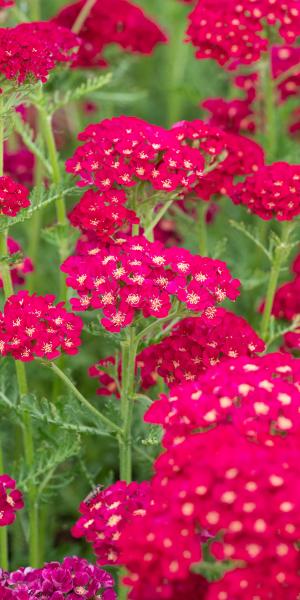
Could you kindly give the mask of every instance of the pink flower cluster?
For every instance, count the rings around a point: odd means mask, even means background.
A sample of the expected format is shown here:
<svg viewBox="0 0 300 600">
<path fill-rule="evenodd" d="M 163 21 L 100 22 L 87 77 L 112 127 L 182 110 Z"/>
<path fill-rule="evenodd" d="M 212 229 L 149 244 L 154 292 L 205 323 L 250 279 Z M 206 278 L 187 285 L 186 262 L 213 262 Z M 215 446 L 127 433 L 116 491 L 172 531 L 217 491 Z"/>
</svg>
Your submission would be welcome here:
<svg viewBox="0 0 300 600">
<path fill-rule="evenodd" d="M 133 224 L 138 224 L 139 220 L 134 211 L 128 210 L 124 205 L 127 199 L 125 193 L 121 190 L 111 190 L 105 193 L 100 193 L 93 190 L 88 190 L 69 214 L 69 220 L 74 227 L 79 227 L 83 233 L 94 234 L 97 239 L 105 241 L 115 233 Z"/>
<path fill-rule="evenodd" d="M 0 477 L 0 526 L 6 526 L 11 524 L 15 521 L 16 511 L 22 509 L 24 505 L 22 493 L 16 488 L 16 481 L 6 474 L 2 474 Z"/>
<path fill-rule="evenodd" d="M 0 213 L 1 213 L 7 216 L 16 216 L 21 209 L 26 208 L 30 205 L 29 197 L 29 193 L 28 189 L 24 186 L 20 184 L 15 182 L 11 177 L 7 176 L 2 176 L 0 179 Z"/>
<path fill-rule="evenodd" d="M 268 49 L 268 40 L 263 31 L 266 26 L 275 29 L 284 41 L 289 44 L 293 44 L 300 34 L 300 10 L 298 0 L 287 0 L 283 2 L 276 2 L 276 0 L 242 0 L 238 3 L 234 0 L 224 0 L 221 4 L 215 0 L 199 0 L 189 17 L 190 22 L 187 32 L 188 38 L 196 48 L 196 57 L 202 59 L 212 58 L 222 65 L 250 64 L 260 59 L 262 53 Z"/>
<path fill-rule="evenodd" d="M 96 1 L 82 27 L 79 34 L 82 43 L 79 51 L 74 61 L 74 66 L 84 67 L 107 66 L 103 53 L 108 45 L 116 44 L 126 51 L 134 53 L 151 54 L 157 44 L 166 42 L 167 38 L 159 26 L 142 11 L 140 7 L 126 0 L 96 0 Z M 53 20 L 58 24 L 71 29 L 86 0 L 80 0 L 63 8 Z"/>
<path fill-rule="evenodd" d="M 5 175 L 12 177 L 17 183 L 24 185 L 32 186 L 33 182 L 34 156 L 27 148 L 22 146 L 16 151 L 10 151 L 5 147 L 4 160 L 4 169 Z"/>
<path fill-rule="evenodd" d="M 90 500 L 84 500 L 80 505 L 79 510 L 82 515 L 75 524 L 72 529 L 72 535 L 76 538 L 85 537 L 87 541 L 92 543 L 93 550 L 97 558 L 98 564 L 114 564 L 119 562 L 119 546 L 118 544 L 121 533 L 127 523 L 135 516 L 140 515 L 144 515 L 149 501 L 149 482 L 139 483 L 133 482 L 129 484 L 123 481 L 119 481 L 104 490 L 97 491 Z"/>
<path fill-rule="evenodd" d="M 11 355 L 16 359 L 24 361 L 31 361 L 35 357 L 41 357 L 51 360 L 56 358 L 63 352 L 72 355 L 78 353 L 82 323 L 81 319 L 73 314 L 66 311 L 64 303 L 54 304 L 55 296 L 51 295 L 41 296 L 29 295 L 28 291 L 21 291 L 8 298 L 0 315 L 0 352 L 3 356 Z"/>
<path fill-rule="evenodd" d="M 64 63 L 69 62 L 74 58 L 76 49 L 80 43 L 79 39 L 67 29 L 58 26 L 50 22 L 34 22 L 30 23 L 22 23 L 12 28 L 0 28 L 0 71 L 8 80 L 14 80 L 20 84 L 25 82 L 38 80 L 45 82 L 51 70 L 53 70 L 57 63 Z"/>
<path fill-rule="evenodd" d="M 245 320 L 226 310 L 219 308 L 214 323 L 209 323 L 202 317 L 189 317 L 181 320 L 173 327 L 169 336 L 164 338 L 160 343 L 147 346 L 136 358 L 136 370 L 140 375 L 141 380 L 140 385 L 141 389 L 147 389 L 157 383 L 158 376 L 162 377 L 168 387 L 195 380 L 201 374 L 211 367 L 225 360 L 242 356 L 252 356 L 264 350 L 264 343 Z M 118 390 L 115 380 L 106 370 L 115 364 L 115 359 L 113 355 L 101 360 L 89 369 L 90 376 L 98 378 L 100 386 L 96 393 L 107 396 L 114 394 L 118 397 Z M 118 367 L 119 380 L 121 380 L 121 363 Z"/>
<path fill-rule="evenodd" d="M 87 560 L 75 557 L 67 557 L 60 563 L 56 562 L 46 563 L 41 569 L 25 568 L 21 568 L 11 573 L 2 572 L 0 582 L 0 586 L 2 583 L 1 598 L 3 598 L 2 593 L 6 593 L 3 600 L 74 600 L 81 598 L 84 600 L 93 600 L 96 598 L 100 598 L 104 600 L 116 600 L 116 595 L 113 588 L 114 583 L 112 576 L 98 567 L 88 563 Z"/>
<path fill-rule="evenodd" d="M 228 298 L 234 301 L 238 294 L 239 280 L 233 280 L 226 264 L 220 261 L 193 255 L 185 249 L 175 247 L 168 249 L 158 242 L 150 242 L 143 236 L 123 237 L 118 238 L 114 244 L 92 247 L 88 253 L 69 257 L 60 268 L 68 275 L 66 281 L 68 286 L 78 291 L 79 298 L 70 299 L 74 310 L 101 309 L 104 316 L 101 321 L 104 327 L 113 332 L 118 332 L 132 322 L 136 315 L 141 313 L 146 318 L 150 317 L 163 318 L 170 314 L 172 298 L 177 298 L 190 310 L 203 313 L 208 322 L 213 322 L 217 313 L 216 304 Z"/>
<path fill-rule="evenodd" d="M 236 185 L 232 194 L 232 199 L 235 204 L 243 204 L 252 212 L 265 220 L 269 220 L 275 218 L 280 221 L 287 220 L 291 220 L 296 216 L 300 214 L 300 167 L 297 165 L 291 165 L 285 162 L 278 162 L 260 168 L 255 174 L 246 178 L 245 181 Z"/>
<path fill-rule="evenodd" d="M 209 98 L 202 103 L 202 107 L 206 109 L 211 115 L 207 122 L 211 125 L 218 127 L 235 134 L 243 132 L 251 133 L 255 132 L 256 125 L 255 124 L 254 113 L 251 108 L 248 101 L 243 99 L 224 100 L 223 98 Z"/>
<path fill-rule="evenodd" d="M 0 9 L 3 8 L 8 8 L 14 5 L 14 0 L 0 0 Z"/>
<path fill-rule="evenodd" d="M 25 276 L 29 273 L 33 271 L 34 269 L 31 259 L 27 257 L 20 259 L 20 262 L 14 263 L 10 270 L 13 285 L 23 285 L 25 282 Z M 20 244 L 12 238 L 8 238 L 7 243 L 9 254 L 13 256 L 13 255 L 22 251 Z M 4 287 L 3 286 L 3 282 L 0 275 L 0 288 Z"/>
<path fill-rule="evenodd" d="M 299 592 L 299 554 L 296 546 L 300 535 L 300 497 L 297 483 L 300 472 L 298 459 L 300 422 L 299 364 L 297 360 L 278 354 L 271 354 L 260 358 L 240 358 L 211 369 L 194 384 L 183 385 L 172 391 L 170 398 L 162 398 L 150 408 L 146 417 L 147 421 L 164 424 L 166 450 L 156 461 L 154 477 L 151 484 L 151 501 L 144 516 L 134 517 L 121 534 L 120 543 L 122 560 L 130 571 L 126 581 L 132 588 L 129 598 L 165 598 L 176 600 L 176 586 L 181 582 L 181 590 L 190 591 L 196 576 L 191 573 L 192 564 L 201 561 L 201 542 L 209 541 L 210 554 L 217 560 L 233 561 L 231 573 L 204 590 L 201 576 L 194 599 L 217 600 L 229 598 L 263 600 L 267 598 L 296 600 Z"/>
<path fill-rule="evenodd" d="M 272 314 L 278 319 L 284 319 L 291 322 L 300 315 L 300 255 L 298 255 L 295 260 L 293 266 L 293 270 L 295 274 L 293 279 L 279 287 L 275 295 L 272 311 Z M 291 326 L 292 331 L 289 331 L 283 335 L 283 345 L 282 350 L 289 351 L 298 351 L 300 348 L 300 326 L 293 327 Z"/>
</svg>

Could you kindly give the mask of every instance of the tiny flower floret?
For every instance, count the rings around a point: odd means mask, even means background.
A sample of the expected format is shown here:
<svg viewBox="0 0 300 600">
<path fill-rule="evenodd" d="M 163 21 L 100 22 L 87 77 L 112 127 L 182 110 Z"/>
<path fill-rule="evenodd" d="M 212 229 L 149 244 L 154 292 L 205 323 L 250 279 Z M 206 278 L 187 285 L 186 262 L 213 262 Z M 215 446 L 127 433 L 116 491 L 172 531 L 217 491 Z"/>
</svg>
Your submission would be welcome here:
<svg viewBox="0 0 300 600">
<path fill-rule="evenodd" d="M 11 177 L 7 176 L 2 176 L 0 179 L 0 214 L 12 217 L 17 215 L 21 209 L 26 208 L 30 205 L 29 197 L 29 193 L 28 189 L 24 186 L 20 184 L 15 182 Z"/>
<path fill-rule="evenodd" d="M 4 473 L 3 475 L 0 475 L 0 527 L 9 525 L 13 523 L 15 519 L 17 511 L 23 508 L 24 505 L 22 493 L 16 488 L 16 481 Z"/>
</svg>

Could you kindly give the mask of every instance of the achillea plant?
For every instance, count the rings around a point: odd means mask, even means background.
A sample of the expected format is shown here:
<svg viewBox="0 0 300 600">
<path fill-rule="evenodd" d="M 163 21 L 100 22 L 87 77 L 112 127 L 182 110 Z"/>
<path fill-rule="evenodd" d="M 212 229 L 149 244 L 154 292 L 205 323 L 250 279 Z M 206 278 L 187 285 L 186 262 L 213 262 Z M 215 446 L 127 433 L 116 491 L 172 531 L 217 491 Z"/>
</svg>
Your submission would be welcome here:
<svg viewBox="0 0 300 600">
<path fill-rule="evenodd" d="M 299 466 L 300 396 L 299 258 L 299 173 L 298 122 L 300 10 L 298 1 L 250 0 L 217 2 L 213 0 L 149 2 L 82 0 L 68 4 L 62 0 L 13 2 L 0 0 L 0 415 L 0 597 L 4 600 L 187 600 L 298 600 L 300 587 L 299 566 L 300 521 Z"/>
</svg>

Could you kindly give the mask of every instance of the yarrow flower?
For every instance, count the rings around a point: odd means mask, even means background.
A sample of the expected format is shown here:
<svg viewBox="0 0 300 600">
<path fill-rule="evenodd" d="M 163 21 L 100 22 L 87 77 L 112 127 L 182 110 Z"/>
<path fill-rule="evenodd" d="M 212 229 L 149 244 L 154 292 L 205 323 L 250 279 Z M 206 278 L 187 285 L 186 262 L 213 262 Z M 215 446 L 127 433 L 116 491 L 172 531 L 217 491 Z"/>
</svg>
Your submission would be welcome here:
<svg viewBox="0 0 300 600">
<path fill-rule="evenodd" d="M 16 216 L 21 209 L 26 208 L 30 205 L 29 197 L 29 193 L 28 189 L 24 186 L 20 184 L 15 182 L 11 177 L 7 176 L 2 176 L 0 179 L 0 214 L 3 214 L 7 216 Z"/>
<path fill-rule="evenodd" d="M 31 259 L 28 257 L 20 258 L 20 261 L 14 262 L 10 269 L 11 277 L 13 285 L 23 285 L 25 282 L 25 276 L 29 273 L 33 271 L 34 269 Z M 10 255 L 13 256 L 18 253 L 22 252 L 22 248 L 18 242 L 12 238 L 8 238 L 7 243 L 8 250 Z M 3 282 L 0 275 L 0 288 L 4 287 L 3 286 Z"/>
<path fill-rule="evenodd" d="M 104 600 L 116 600 L 116 595 L 113 588 L 114 583 L 112 576 L 98 567 L 88 563 L 86 560 L 74 556 L 64 558 L 63 563 L 55 562 L 46 563 L 41 569 L 25 568 L 21 568 L 9 574 L 2 574 L 2 584 L 3 588 L 7 593 L 11 592 L 12 596 L 7 595 L 7 600 L 13 599 L 18 600 L 60 600 L 64 599 L 73 600 L 80 598 L 87 600 L 93 600 L 96 598 L 100 598 Z"/>
<path fill-rule="evenodd" d="M 4 169 L 5 175 L 12 177 L 17 183 L 24 185 L 32 186 L 33 184 L 34 156 L 26 147 L 22 147 L 16 151 L 12 152 L 5 148 L 4 157 Z"/>
<path fill-rule="evenodd" d="M 4 8 L 8 8 L 14 5 L 14 0 L 0 0 L 0 9 Z"/>
<path fill-rule="evenodd" d="M 8 298 L 0 315 L 0 352 L 3 356 L 11 355 L 16 359 L 23 361 L 31 361 L 35 357 L 41 357 L 51 360 L 57 358 L 62 352 L 72 355 L 77 353 L 80 342 L 80 336 L 82 328 L 82 322 L 79 317 L 66 311 L 62 302 L 54 305 L 55 296 L 51 295 L 41 296 L 31 295 L 26 291 L 21 291 Z"/>
<path fill-rule="evenodd" d="M 146 420 L 164 425 L 166 451 L 156 460 L 154 477 L 151 483 L 151 500 L 145 515 L 128 523 L 120 537 L 121 559 L 130 571 L 125 581 L 132 587 L 129 597 L 135 599 L 142 597 L 148 586 L 152 591 L 151 599 L 165 598 L 176 600 L 173 583 L 179 581 L 189 587 L 193 563 L 201 561 L 201 542 L 208 541 L 212 559 L 230 561 L 232 571 L 217 583 L 210 585 L 207 595 L 196 594 L 194 598 L 214 600 L 237 598 L 289 598 L 296 600 L 299 592 L 299 552 L 297 548 L 300 532 L 300 498 L 297 485 L 300 469 L 298 460 L 300 419 L 299 362 L 280 353 L 257 358 L 240 358 L 211 369 L 194 384 L 183 385 L 174 390 L 169 400 L 161 399 L 150 408 Z"/>
<path fill-rule="evenodd" d="M 197 312 L 202 312 L 208 322 L 213 322 L 217 313 L 216 304 L 228 299 L 235 300 L 238 294 L 239 280 L 233 280 L 226 264 L 220 261 L 193 255 L 187 250 L 175 247 L 168 249 L 158 242 L 149 242 L 144 236 L 118 238 L 114 244 L 108 245 L 88 246 L 87 253 L 69 257 L 60 268 L 67 274 L 66 284 L 78 292 L 79 297 L 70 299 L 74 310 L 101 309 L 104 316 L 101 321 L 104 327 L 113 332 L 118 332 L 132 322 L 136 314 L 142 313 L 145 318 L 149 317 L 164 318 L 170 314 L 172 298 L 176 298 L 186 305 L 187 309 Z"/>
<path fill-rule="evenodd" d="M 209 98 L 202 103 L 202 107 L 208 111 L 211 115 L 207 122 L 213 126 L 219 127 L 227 131 L 237 134 L 244 132 L 253 133 L 256 128 L 254 118 L 254 112 L 252 111 L 248 101 L 241 99 L 225 100 L 222 98 Z"/>
<path fill-rule="evenodd" d="M 84 233 L 93 233 L 97 239 L 105 241 L 116 232 L 126 228 L 130 225 L 139 223 L 139 220 L 135 213 L 122 205 L 126 202 L 126 194 L 122 191 L 109 191 L 105 193 L 100 193 L 93 190 L 87 190 L 78 203 L 69 214 L 69 219 L 72 225 L 79 228 Z"/>
<path fill-rule="evenodd" d="M 146 389 L 156 384 L 158 376 L 162 377 L 168 387 L 196 380 L 198 376 L 213 366 L 225 360 L 242 356 L 252 356 L 264 350 L 264 343 L 245 320 L 226 310 L 218 308 L 215 322 L 211 324 L 201 317 L 191 317 L 183 319 L 174 326 L 169 335 L 159 343 L 148 346 L 136 357 L 136 369 L 140 374 L 140 389 Z M 113 355 L 101 360 L 89 369 L 90 376 L 98 378 L 100 386 L 96 393 L 108 396 L 112 394 L 118 396 L 117 384 L 114 379 L 109 373 L 109 368 L 116 364 Z M 121 380 L 121 365 L 119 362 L 118 367 L 119 380 Z"/>
<path fill-rule="evenodd" d="M 75 538 L 84 537 L 92 544 L 93 550 L 97 558 L 98 564 L 114 564 L 119 562 L 119 551 L 118 542 L 122 531 L 127 523 L 135 516 L 140 516 L 145 514 L 149 499 L 149 486 L 148 482 L 139 483 L 133 482 L 129 484 L 123 481 L 119 481 L 105 489 L 97 491 L 93 494 L 91 499 L 87 499 L 82 502 L 79 508 L 81 516 L 72 528 L 72 534 Z"/>
<path fill-rule="evenodd" d="M 15 521 L 16 513 L 18 510 L 22 509 L 24 505 L 22 493 L 16 488 L 16 481 L 6 474 L 2 474 L 0 477 L 0 526 L 6 526 L 11 524 Z"/>
<path fill-rule="evenodd" d="M 282 354 L 271 354 L 261 357 L 241 357 L 231 361 L 227 361 L 211 368 L 194 382 L 173 388 L 170 397 L 163 396 L 150 407 L 145 416 L 145 421 L 162 425 L 167 432 L 165 444 L 177 444 L 184 440 L 186 436 L 199 428 L 203 429 L 230 422 L 237 430 L 248 438 L 264 440 L 272 433 L 289 434 L 298 433 L 300 426 L 300 396 L 299 387 L 300 367 L 297 360 Z"/>
<path fill-rule="evenodd" d="M 74 61 L 74 66 L 85 67 L 106 66 L 107 64 L 104 54 L 106 47 L 112 44 L 117 44 L 126 51 L 134 53 L 151 54 L 154 48 L 160 43 L 165 43 L 167 40 L 166 36 L 157 24 L 151 19 L 136 5 L 126 0 L 96 0 L 96 1 L 80 30 L 79 35 L 82 42 L 81 47 Z M 63 8 L 53 20 L 58 24 L 71 29 L 86 0 L 80 0 Z"/>
<path fill-rule="evenodd" d="M 50 71 L 53 70 L 57 63 L 64 63 L 71 62 L 75 55 L 75 51 L 80 43 L 79 39 L 71 32 L 67 29 L 58 26 L 50 22 L 33 22 L 29 23 L 22 23 L 12 28 L 0 28 L 0 72 L 5 78 L 16 81 L 19 84 L 29 81 L 34 81 L 39 80 L 46 83 Z"/>
<path fill-rule="evenodd" d="M 281 38 L 288 44 L 293 44 L 300 34 L 300 10 L 298 0 L 287 0 L 283 2 L 277 2 L 273 0 L 242 0 L 238 3 L 233 0 L 224 0 L 221 4 L 215 0 L 199 0 L 189 17 L 189 24 L 187 32 L 188 38 L 196 48 L 196 57 L 200 59 L 212 58 L 222 65 L 231 66 L 239 63 L 244 64 L 250 64 L 257 61 L 268 48 L 268 41 L 264 34 L 264 26 L 270 26 L 275 28 Z"/>
<path fill-rule="evenodd" d="M 291 220 L 300 213 L 300 167 L 296 165 L 291 165 L 285 162 L 278 162 L 260 168 L 255 174 L 246 178 L 244 182 L 239 183 L 235 187 L 231 197 L 235 204 L 243 204 L 252 212 L 265 220 L 269 220 L 275 218 L 280 221 L 287 220 Z"/>
</svg>

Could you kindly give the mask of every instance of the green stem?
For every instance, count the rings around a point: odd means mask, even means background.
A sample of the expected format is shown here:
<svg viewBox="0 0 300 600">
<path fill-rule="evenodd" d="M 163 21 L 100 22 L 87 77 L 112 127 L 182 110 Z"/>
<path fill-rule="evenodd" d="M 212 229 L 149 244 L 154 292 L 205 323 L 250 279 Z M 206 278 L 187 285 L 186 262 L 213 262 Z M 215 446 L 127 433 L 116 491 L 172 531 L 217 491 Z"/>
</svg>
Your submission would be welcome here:
<svg viewBox="0 0 300 600">
<path fill-rule="evenodd" d="M 40 232 L 42 225 L 42 210 L 37 210 L 33 215 L 31 222 L 31 226 L 29 244 L 28 254 L 32 261 L 34 266 L 34 270 L 29 279 L 29 285 L 30 293 L 36 292 L 36 269 L 40 238 Z M 42 189 L 41 187 L 43 179 L 43 166 L 40 160 L 35 156 L 34 171 L 34 184 L 38 189 Z"/>
<path fill-rule="evenodd" d="M 185 19 L 180 14 L 180 18 L 177 18 L 177 13 L 174 19 L 178 24 L 173 27 L 173 34 L 169 48 L 170 64 L 168 64 L 168 70 L 167 77 L 170 82 L 170 88 L 168 96 L 168 120 L 170 126 L 182 118 L 181 110 L 182 106 L 183 94 L 182 89 L 184 89 L 183 82 L 189 54 L 189 45 L 184 43 L 183 39 L 185 35 L 186 27 Z M 176 7 L 176 11 L 182 10 L 182 8 Z"/>
<path fill-rule="evenodd" d="M 264 147 L 268 161 L 272 162 L 276 156 L 278 147 L 278 126 L 277 103 L 277 88 L 272 76 L 272 72 L 271 53 L 269 52 L 263 66 L 262 73 L 261 73 L 263 89 L 263 97 L 264 109 L 263 113 L 264 123 Z"/>
<path fill-rule="evenodd" d="M 174 200 L 174 197 L 173 197 L 167 201 L 156 213 L 153 220 L 151 222 L 145 229 L 144 233 L 145 237 L 151 241 L 153 241 L 153 233 L 154 229 L 159 222 L 171 206 Z"/>
<path fill-rule="evenodd" d="M 52 169 L 52 178 L 54 183 L 58 186 L 61 184 L 61 175 L 58 155 L 55 142 L 52 126 L 52 115 L 48 115 L 46 111 L 43 107 L 39 106 L 40 127 L 48 150 L 49 158 Z M 56 208 L 57 222 L 59 226 L 64 226 L 68 224 L 64 198 L 61 194 L 56 201 Z M 60 270 L 60 296 L 61 300 L 66 301 L 67 297 L 67 288 L 65 282 L 65 274 Z M 65 238 L 67 236 L 61 236 L 59 251 L 61 264 L 66 259 L 67 253 L 67 244 Z"/>
<path fill-rule="evenodd" d="M 281 243 L 276 248 L 274 252 L 274 258 L 271 270 L 267 291 L 261 326 L 261 336 L 266 342 L 269 335 L 269 329 L 274 299 L 281 268 L 285 256 L 286 246 L 290 232 L 290 224 L 287 222 L 282 222 L 282 228 Z"/>
<path fill-rule="evenodd" d="M 30 17 L 32 21 L 38 21 L 41 19 L 40 0 L 29 0 L 28 6 L 29 10 Z"/>
<path fill-rule="evenodd" d="M 86 2 L 79 13 L 72 27 L 72 32 L 76 34 L 78 34 L 79 33 L 89 14 L 96 2 L 96 0 L 86 0 Z"/>
<path fill-rule="evenodd" d="M 99 411 L 87 400 L 75 386 L 65 373 L 53 362 L 49 363 L 51 368 L 55 373 L 74 395 L 78 399 L 80 403 L 88 409 L 90 413 L 97 417 L 97 420 L 103 424 L 110 430 L 120 435 L 122 431 L 120 427 Z"/>
<path fill-rule="evenodd" d="M 8 571 L 9 567 L 8 550 L 8 535 L 7 528 L 8 527 L 4 526 L 0 528 L 0 565 L 3 570 Z M 0 474 L 4 474 L 4 464 L 3 455 L 2 444 L 0 444 Z"/>
<path fill-rule="evenodd" d="M 196 204 L 197 210 L 197 222 L 198 244 L 199 252 L 201 256 L 207 256 L 207 229 L 206 222 L 207 206 L 206 202 L 198 199 Z"/>
<path fill-rule="evenodd" d="M 135 329 L 131 326 L 127 331 L 127 340 L 121 344 L 122 378 L 121 395 L 122 435 L 119 440 L 120 448 L 120 478 L 129 483 L 132 479 L 132 426 L 134 399 L 135 369 L 135 365 L 137 349 L 137 339 L 135 335 Z"/>
</svg>

